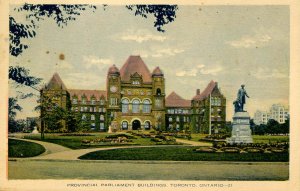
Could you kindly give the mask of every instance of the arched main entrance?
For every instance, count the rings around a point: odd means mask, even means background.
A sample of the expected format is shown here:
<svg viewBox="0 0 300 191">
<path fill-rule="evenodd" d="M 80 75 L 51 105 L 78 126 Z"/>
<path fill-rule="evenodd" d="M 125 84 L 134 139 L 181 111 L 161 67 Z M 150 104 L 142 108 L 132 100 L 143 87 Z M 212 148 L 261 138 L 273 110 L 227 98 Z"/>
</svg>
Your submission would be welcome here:
<svg viewBox="0 0 300 191">
<path fill-rule="evenodd" d="M 134 120 L 132 123 L 132 130 L 137 130 L 141 128 L 141 124 L 139 120 Z"/>
</svg>

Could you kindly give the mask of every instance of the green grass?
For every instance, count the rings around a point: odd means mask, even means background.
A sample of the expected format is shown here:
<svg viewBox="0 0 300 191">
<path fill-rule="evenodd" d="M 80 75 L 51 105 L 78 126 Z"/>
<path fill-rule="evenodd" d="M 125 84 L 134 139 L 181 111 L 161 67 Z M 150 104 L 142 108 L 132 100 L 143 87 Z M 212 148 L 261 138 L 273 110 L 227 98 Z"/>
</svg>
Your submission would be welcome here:
<svg viewBox="0 0 300 191">
<path fill-rule="evenodd" d="M 198 143 L 199 139 L 203 138 L 207 136 L 207 134 L 191 134 L 191 138 L 192 136 L 191 141 L 197 141 Z"/>
<path fill-rule="evenodd" d="M 40 135 L 25 135 L 24 138 L 27 139 L 37 140 L 47 142 L 49 142 L 57 144 L 73 149 L 82 149 L 100 147 L 120 146 L 137 145 L 155 145 L 156 143 L 151 141 L 150 138 L 142 138 L 136 135 L 136 139 L 132 139 L 133 142 L 130 142 L 126 144 L 115 144 L 105 143 L 102 145 L 92 145 L 90 146 L 86 145 L 82 145 L 82 140 L 92 140 L 101 138 L 105 138 L 107 135 L 111 135 L 112 134 L 104 133 L 91 133 L 91 136 L 61 136 L 58 134 L 45 134 L 45 139 L 41 140 Z"/>
<path fill-rule="evenodd" d="M 251 136 L 253 137 L 253 142 L 256 143 L 269 143 L 284 142 L 289 142 L 289 136 L 279 136 L 263 135 L 255 135 Z"/>
<path fill-rule="evenodd" d="M 25 141 L 10 139 L 8 141 L 8 153 L 9 157 L 31 157 L 39 155 L 45 152 L 45 148 L 43 146 L 36 143 L 29 142 Z"/>
<path fill-rule="evenodd" d="M 270 162 L 285 161 L 289 161 L 289 157 L 288 153 L 240 153 L 199 153 L 193 152 L 193 148 L 200 148 L 198 147 L 192 147 L 188 146 L 184 147 L 161 147 L 139 148 L 113 149 L 114 150 L 98 151 L 89 153 L 78 158 L 86 160 L 154 160 L 177 161 L 250 161 L 266 161 Z"/>
</svg>

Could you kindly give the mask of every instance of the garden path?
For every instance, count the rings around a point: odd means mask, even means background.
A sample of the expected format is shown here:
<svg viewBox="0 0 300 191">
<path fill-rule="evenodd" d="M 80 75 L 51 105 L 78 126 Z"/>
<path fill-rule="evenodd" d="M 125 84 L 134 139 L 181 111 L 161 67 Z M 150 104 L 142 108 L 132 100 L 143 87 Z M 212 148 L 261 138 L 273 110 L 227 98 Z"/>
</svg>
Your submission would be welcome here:
<svg viewBox="0 0 300 191">
<path fill-rule="evenodd" d="M 34 157 L 30 157 L 35 159 L 52 160 L 81 160 L 77 158 L 79 157 L 86 154 L 91 152 L 105 150 L 115 149 L 132 148 L 151 147 L 155 147 L 164 146 L 162 147 L 169 146 L 179 146 L 177 145 L 172 145 L 142 146 L 120 146 L 112 147 L 100 148 L 82 149 L 78 149 L 74 150 L 52 143 L 44 142 L 40 141 L 32 140 L 17 138 L 12 138 L 15 139 L 26 141 L 33 142 L 40 144 L 45 147 L 46 151 L 42 154 L 38 156 Z M 207 143 L 191 141 L 179 139 L 176 139 L 176 141 L 182 143 L 194 146 L 211 146 L 211 143 Z"/>
<path fill-rule="evenodd" d="M 212 146 L 212 143 L 202 142 L 193 141 L 181 139 L 176 139 L 176 143 L 177 142 L 190 145 L 193 146 Z"/>
</svg>

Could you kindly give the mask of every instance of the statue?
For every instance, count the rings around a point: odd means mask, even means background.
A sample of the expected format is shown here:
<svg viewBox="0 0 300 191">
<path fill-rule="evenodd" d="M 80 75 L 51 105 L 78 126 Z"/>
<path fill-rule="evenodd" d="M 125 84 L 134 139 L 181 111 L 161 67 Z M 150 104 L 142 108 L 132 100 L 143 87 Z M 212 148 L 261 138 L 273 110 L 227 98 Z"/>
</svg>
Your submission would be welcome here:
<svg viewBox="0 0 300 191">
<path fill-rule="evenodd" d="M 245 85 L 241 85 L 241 87 L 238 91 L 237 98 L 233 103 L 235 108 L 235 112 L 244 112 L 244 105 L 246 102 L 246 95 L 249 99 L 250 98 L 247 93 L 245 89 L 244 90 Z"/>
</svg>

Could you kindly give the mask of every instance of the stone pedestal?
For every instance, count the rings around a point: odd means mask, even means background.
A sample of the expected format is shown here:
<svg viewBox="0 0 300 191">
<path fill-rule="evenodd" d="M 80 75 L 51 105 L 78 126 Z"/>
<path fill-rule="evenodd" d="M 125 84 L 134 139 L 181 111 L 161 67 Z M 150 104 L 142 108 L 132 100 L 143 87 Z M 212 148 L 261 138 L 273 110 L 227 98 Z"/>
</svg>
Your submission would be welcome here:
<svg viewBox="0 0 300 191">
<path fill-rule="evenodd" d="M 249 143 L 253 143 L 250 126 L 250 117 L 248 113 L 249 112 L 236 112 L 233 117 L 232 132 L 232 133 L 231 137 L 226 139 L 227 143 L 231 144 L 238 143 L 236 144 Z"/>
</svg>

